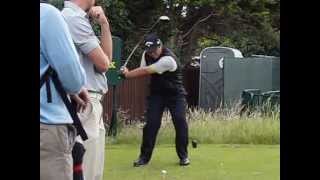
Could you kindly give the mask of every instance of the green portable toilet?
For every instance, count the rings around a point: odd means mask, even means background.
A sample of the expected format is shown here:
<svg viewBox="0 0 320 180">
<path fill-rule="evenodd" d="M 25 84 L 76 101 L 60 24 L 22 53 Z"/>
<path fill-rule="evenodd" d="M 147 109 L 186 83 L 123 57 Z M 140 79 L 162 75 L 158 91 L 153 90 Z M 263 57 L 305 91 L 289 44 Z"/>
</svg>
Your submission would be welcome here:
<svg viewBox="0 0 320 180">
<path fill-rule="evenodd" d="M 280 58 L 275 56 L 257 55 L 252 55 L 250 59 L 260 58 L 261 59 L 270 60 L 272 68 L 271 66 L 271 73 L 272 73 L 271 77 L 272 81 L 271 90 L 274 91 L 280 90 Z"/>
<path fill-rule="evenodd" d="M 239 102 L 240 97 L 242 92 L 247 89 L 258 89 L 262 92 L 272 91 L 276 91 L 280 90 L 280 62 L 279 58 L 253 57 L 249 57 L 247 58 L 238 58 L 237 60 L 234 58 L 225 58 L 224 61 L 224 104 L 229 105 L 233 105 Z"/>
<path fill-rule="evenodd" d="M 200 68 L 199 91 L 199 101 L 198 106 L 204 109 L 211 109 L 213 110 L 223 105 L 224 91 L 224 84 L 223 69 L 224 59 L 228 57 L 237 58 L 243 58 L 242 54 L 239 50 L 231 48 L 225 47 L 209 47 L 201 51 L 200 57 Z"/>
</svg>

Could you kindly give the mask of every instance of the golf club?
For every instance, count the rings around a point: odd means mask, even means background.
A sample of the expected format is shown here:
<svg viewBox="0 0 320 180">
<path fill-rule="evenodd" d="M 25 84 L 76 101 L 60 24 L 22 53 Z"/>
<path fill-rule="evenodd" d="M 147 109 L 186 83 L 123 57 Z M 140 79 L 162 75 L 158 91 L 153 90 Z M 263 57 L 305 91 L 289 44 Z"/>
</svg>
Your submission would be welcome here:
<svg viewBox="0 0 320 180">
<path fill-rule="evenodd" d="M 125 66 L 126 68 L 127 64 L 136 50 L 140 44 L 144 39 L 144 36 L 142 36 L 142 37 L 131 52 L 127 59 L 126 60 L 124 64 L 120 69 L 121 72 L 124 68 Z M 160 16 L 156 22 L 154 23 L 146 34 L 150 33 L 154 28 L 160 21 L 170 21 L 170 18 L 167 16 Z"/>
</svg>

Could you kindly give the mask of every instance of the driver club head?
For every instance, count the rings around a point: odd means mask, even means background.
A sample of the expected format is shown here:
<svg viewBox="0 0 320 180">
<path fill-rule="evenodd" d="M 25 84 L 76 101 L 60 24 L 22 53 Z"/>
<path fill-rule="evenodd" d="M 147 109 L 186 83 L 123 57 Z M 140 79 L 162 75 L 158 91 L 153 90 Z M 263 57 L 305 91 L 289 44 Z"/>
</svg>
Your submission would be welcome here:
<svg viewBox="0 0 320 180">
<path fill-rule="evenodd" d="M 161 21 L 170 21 L 170 18 L 167 16 L 160 16 L 159 19 Z"/>
</svg>

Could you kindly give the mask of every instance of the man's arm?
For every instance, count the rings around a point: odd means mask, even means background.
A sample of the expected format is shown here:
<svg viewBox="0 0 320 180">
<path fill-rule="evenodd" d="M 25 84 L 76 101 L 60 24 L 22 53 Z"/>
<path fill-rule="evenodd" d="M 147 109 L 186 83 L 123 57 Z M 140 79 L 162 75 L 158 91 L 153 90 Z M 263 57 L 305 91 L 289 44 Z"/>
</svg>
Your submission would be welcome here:
<svg viewBox="0 0 320 180">
<path fill-rule="evenodd" d="M 112 60 L 112 48 L 113 46 L 112 41 L 112 37 L 109 24 L 107 20 L 106 22 L 101 24 L 101 37 L 100 42 L 101 40 L 101 46 L 103 50 L 108 57 L 111 62 Z"/>
<path fill-rule="evenodd" d="M 177 69 L 177 65 L 175 61 L 172 57 L 166 56 L 164 57 L 163 57 L 157 62 L 151 65 L 147 66 L 143 66 L 139 68 L 137 68 L 131 71 L 127 71 L 129 70 L 125 68 L 123 72 L 122 72 L 125 76 L 127 79 L 134 78 L 149 75 L 155 73 L 162 74 L 163 72 L 170 71 L 174 71 Z"/>
<path fill-rule="evenodd" d="M 103 52 L 100 51 L 102 50 L 98 48 L 89 53 L 89 58 L 94 60 L 95 59 L 102 59 L 99 61 L 103 62 L 103 56 L 106 55 L 108 60 L 108 67 L 112 60 L 112 37 L 110 29 L 110 25 L 106 16 L 105 15 L 103 10 L 101 6 L 95 6 L 91 8 L 88 14 L 96 21 L 98 22 L 101 28 L 101 40 L 100 38 L 101 43 L 101 47 L 103 51 Z M 103 70 L 107 71 L 107 69 L 100 69 Z"/>
<path fill-rule="evenodd" d="M 153 70 L 149 68 L 151 67 L 141 67 L 137 68 L 131 71 L 127 71 L 129 70 L 125 68 L 124 72 L 122 73 L 126 76 L 125 77 L 129 79 L 134 78 L 140 77 L 148 75 L 155 73 L 155 71 L 151 71 Z"/>
<path fill-rule="evenodd" d="M 105 53 L 100 46 L 98 46 L 87 54 L 89 59 L 90 59 L 95 66 L 96 68 L 99 72 L 103 73 L 107 72 L 108 69 L 110 65 L 111 61 L 107 55 Z"/>
<path fill-rule="evenodd" d="M 94 63 L 97 69 L 101 72 L 105 72 L 107 71 L 112 60 L 112 38 L 111 33 L 109 27 L 110 26 L 106 24 L 102 24 L 101 27 L 101 48 L 100 46 L 94 49 L 88 53 L 88 56 L 90 60 Z"/>
<path fill-rule="evenodd" d="M 68 93 L 74 94 L 79 92 L 81 88 L 85 83 L 85 74 L 83 69 L 79 61 L 79 58 L 77 53 L 69 31 L 67 25 L 64 20 L 59 11 L 52 9 L 47 17 L 47 19 L 43 26 L 42 40 L 44 51 L 43 51 L 50 66 L 56 71 L 63 86 Z"/>
<path fill-rule="evenodd" d="M 102 32 L 101 45 L 100 47 L 99 41 L 95 35 L 93 30 L 90 24 L 88 23 L 86 18 L 78 16 L 71 16 L 73 17 L 64 16 L 67 22 L 71 33 L 72 34 L 72 38 L 77 47 L 85 54 L 86 54 L 95 66 L 98 71 L 102 73 L 106 72 L 108 69 L 111 61 L 112 55 L 112 39 L 110 31 L 108 27 L 104 25 L 101 27 Z"/>
</svg>

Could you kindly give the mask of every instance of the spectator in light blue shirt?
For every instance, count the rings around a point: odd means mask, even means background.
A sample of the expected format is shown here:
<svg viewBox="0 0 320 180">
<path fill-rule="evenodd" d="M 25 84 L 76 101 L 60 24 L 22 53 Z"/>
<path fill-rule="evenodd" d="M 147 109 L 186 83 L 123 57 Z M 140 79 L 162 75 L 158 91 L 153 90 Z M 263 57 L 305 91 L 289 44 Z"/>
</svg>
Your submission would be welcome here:
<svg viewBox="0 0 320 180">
<path fill-rule="evenodd" d="M 76 94 L 80 92 L 81 87 L 85 85 L 85 73 L 79 61 L 79 57 L 66 24 L 60 12 L 52 6 L 48 4 L 43 4 L 40 13 L 41 13 L 40 20 L 40 78 L 50 65 L 57 73 L 60 80 L 67 93 L 72 94 Z M 47 103 L 47 95 L 45 86 L 42 87 L 40 91 L 40 122 L 51 124 L 61 124 L 72 123 L 72 120 L 62 100 L 53 85 L 51 80 L 52 98 L 52 103 Z"/>
<path fill-rule="evenodd" d="M 50 83 L 52 102 L 47 102 L 47 93 L 46 86 L 41 87 L 40 92 L 40 180 L 72 180 L 73 164 L 71 153 L 74 143 L 75 143 L 76 131 L 73 125 L 72 126 L 73 121 L 69 113 L 51 80 Z M 58 9 L 48 4 L 42 3 L 40 2 L 40 79 L 49 66 L 55 70 L 64 89 L 69 95 L 73 94 L 75 95 L 79 93 L 81 95 L 87 91 L 82 88 L 86 82 L 84 71 L 80 63 L 79 58 L 66 23 Z M 82 99 L 87 102 L 85 98 Z"/>
</svg>

